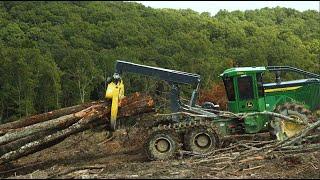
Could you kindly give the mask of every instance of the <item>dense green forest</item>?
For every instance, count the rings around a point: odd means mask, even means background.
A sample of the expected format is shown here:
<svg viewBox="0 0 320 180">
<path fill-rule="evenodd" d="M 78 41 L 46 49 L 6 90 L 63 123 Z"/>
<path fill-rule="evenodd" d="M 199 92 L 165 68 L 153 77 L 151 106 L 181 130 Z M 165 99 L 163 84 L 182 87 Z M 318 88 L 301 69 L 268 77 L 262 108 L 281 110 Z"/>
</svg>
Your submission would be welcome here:
<svg viewBox="0 0 320 180">
<path fill-rule="evenodd" d="M 255 10 L 229 12 L 221 9 L 215 16 L 208 13 L 198 13 L 191 10 L 155 9 L 133 2 L 85 2 L 0 2 L 0 121 L 4 122 L 16 119 L 24 116 L 48 111 L 100 98 L 99 93 L 104 91 L 104 83 L 107 77 L 112 75 L 116 59 L 127 60 L 133 62 L 196 73 L 202 76 L 201 89 L 210 89 L 213 83 L 219 81 L 218 75 L 227 68 L 237 66 L 289 65 L 301 68 L 316 73 L 320 73 L 320 16 L 318 12 L 312 10 L 301 12 L 293 9 L 281 8 L 266 8 Z M 140 91 L 147 91 L 155 80 L 144 77 L 132 75 L 125 78 L 127 92 Z"/>
</svg>

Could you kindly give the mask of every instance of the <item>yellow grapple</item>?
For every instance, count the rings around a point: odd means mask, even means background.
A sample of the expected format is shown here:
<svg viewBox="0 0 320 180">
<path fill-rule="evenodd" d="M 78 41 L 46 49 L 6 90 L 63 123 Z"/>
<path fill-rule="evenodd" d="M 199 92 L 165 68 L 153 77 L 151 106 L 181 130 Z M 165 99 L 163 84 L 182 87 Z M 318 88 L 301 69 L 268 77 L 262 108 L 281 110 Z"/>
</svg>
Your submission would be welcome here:
<svg viewBox="0 0 320 180">
<path fill-rule="evenodd" d="M 112 99 L 111 111 L 111 115 L 110 120 L 111 129 L 114 130 L 116 129 L 116 122 L 118 110 L 119 105 L 120 101 L 124 96 L 124 85 L 122 80 L 119 80 L 117 83 L 113 82 L 112 82 L 108 84 L 105 96 L 105 98 L 110 99 Z"/>
</svg>

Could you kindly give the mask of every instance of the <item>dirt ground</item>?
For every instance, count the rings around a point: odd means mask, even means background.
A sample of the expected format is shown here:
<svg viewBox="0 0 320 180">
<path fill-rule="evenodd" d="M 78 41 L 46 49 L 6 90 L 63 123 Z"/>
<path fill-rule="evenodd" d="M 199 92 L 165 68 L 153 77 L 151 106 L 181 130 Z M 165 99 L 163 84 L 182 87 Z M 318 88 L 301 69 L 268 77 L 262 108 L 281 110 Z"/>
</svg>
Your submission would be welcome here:
<svg viewBox="0 0 320 180">
<path fill-rule="evenodd" d="M 245 165 L 234 164 L 224 169 L 218 169 L 214 163 L 201 163 L 195 164 L 193 158 L 187 157 L 179 158 L 169 161 L 149 161 L 146 156 L 143 149 L 143 143 L 145 139 L 145 132 L 132 128 L 130 131 L 120 130 L 114 133 L 114 139 L 110 140 L 106 140 L 106 135 L 104 130 L 88 130 L 69 137 L 62 142 L 50 148 L 41 151 L 20 159 L 4 166 L 0 167 L 0 177 L 12 179 L 49 178 L 151 178 L 243 178 L 320 178 L 320 152 L 308 153 L 304 153 L 297 156 L 281 157 L 281 156 L 268 159 L 254 161 Z"/>
</svg>

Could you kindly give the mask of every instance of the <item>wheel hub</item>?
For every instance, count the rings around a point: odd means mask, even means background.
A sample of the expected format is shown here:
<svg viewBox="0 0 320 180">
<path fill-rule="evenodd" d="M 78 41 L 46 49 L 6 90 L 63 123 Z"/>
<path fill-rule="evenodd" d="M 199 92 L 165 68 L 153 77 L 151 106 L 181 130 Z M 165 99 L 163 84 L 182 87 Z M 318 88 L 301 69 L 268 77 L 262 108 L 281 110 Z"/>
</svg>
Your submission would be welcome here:
<svg viewBox="0 0 320 180">
<path fill-rule="evenodd" d="M 171 146 L 171 144 L 169 140 L 165 138 L 161 138 L 157 139 L 157 140 L 155 144 L 156 149 L 160 152 L 162 153 L 167 152 L 170 150 Z"/>
<path fill-rule="evenodd" d="M 211 139 L 209 135 L 205 133 L 200 133 L 196 135 L 195 139 L 195 143 L 198 147 L 203 148 L 208 148 L 211 144 Z"/>
</svg>

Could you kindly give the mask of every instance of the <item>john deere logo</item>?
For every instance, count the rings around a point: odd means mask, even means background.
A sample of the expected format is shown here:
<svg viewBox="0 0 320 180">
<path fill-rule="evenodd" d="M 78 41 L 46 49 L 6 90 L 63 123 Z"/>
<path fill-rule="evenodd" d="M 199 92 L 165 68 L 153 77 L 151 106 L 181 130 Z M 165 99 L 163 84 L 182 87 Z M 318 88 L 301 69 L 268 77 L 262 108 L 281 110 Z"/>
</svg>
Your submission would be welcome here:
<svg viewBox="0 0 320 180">
<path fill-rule="evenodd" d="M 247 106 L 248 108 L 252 108 L 253 106 L 253 104 L 250 100 L 248 103 L 247 101 Z"/>
</svg>

